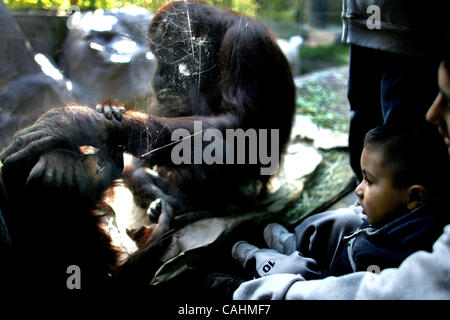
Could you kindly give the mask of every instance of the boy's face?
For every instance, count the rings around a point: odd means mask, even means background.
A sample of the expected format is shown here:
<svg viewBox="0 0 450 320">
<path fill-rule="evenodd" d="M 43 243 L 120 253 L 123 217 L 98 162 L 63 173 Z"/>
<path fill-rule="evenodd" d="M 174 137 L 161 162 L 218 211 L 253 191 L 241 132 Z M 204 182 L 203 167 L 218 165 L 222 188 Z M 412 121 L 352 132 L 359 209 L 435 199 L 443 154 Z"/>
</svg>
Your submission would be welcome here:
<svg viewBox="0 0 450 320">
<path fill-rule="evenodd" d="M 361 165 L 363 177 L 364 178 L 360 185 L 354 190 L 359 199 L 358 203 L 363 207 L 363 213 L 367 215 L 367 219 L 370 224 L 375 225 L 383 224 L 405 212 L 407 205 L 407 191 L 394 188 L 392 184 L 392 177 L 390 173 L 385 167 L 383 160 L 383 152 L 377 148 L 364 147 L 361 158 Z"/>
<path fill-rule="evenodd" d="M 450 154 L 450 138 L 449 134 L 450 124 L 450 76 L 447 71 L 447 70 L 442 62 L 439 69 L 439 75 L 438 82 L 440 90 L 439 94 L 433 104 L 430 108 L 427 114 L 427 120 L 432 123 L 438 126 L 440 132 L 444 137 L 446 143 Z"/>
</svg>

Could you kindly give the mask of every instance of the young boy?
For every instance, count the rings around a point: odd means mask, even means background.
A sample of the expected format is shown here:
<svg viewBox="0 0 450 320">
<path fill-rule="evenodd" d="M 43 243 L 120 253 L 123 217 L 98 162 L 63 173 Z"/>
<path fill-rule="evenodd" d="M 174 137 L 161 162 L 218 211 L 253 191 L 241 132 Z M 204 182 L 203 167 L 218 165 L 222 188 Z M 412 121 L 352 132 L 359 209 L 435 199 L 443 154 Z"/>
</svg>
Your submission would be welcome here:
<svg viewBox="0 0 450 320">
<path fill-rule="evenodd" d="M 431 251 L 432 245 L 442 233 L 444 227 L 450 220 L 444 201 L 434 201 L 446 191 L 450 175 L 449 156 L 446 145 L 436 131 L 426 128 L 397 129 L 390 127 L 382 126 L 371 130 L 366 136 L 361 161 L 363 180 L 355 191 L 359 206 L 355 208 L 346 208 L 314 215 L 308 218 L 295 228 L 295 233 L 290 233 L 279 224 L 269 224 L 264 231 L 264 237 L 270 249 L 260 249 L 248 243 L 241 241 L 233 246 L 232 255 L 244 268 L 255 262 L 255 278 L 276 273 L 294 273 L 302 275 L 306 279 L 315 279 L 333 275 L 337 276 L 357 271 L 366 271 L 379 272 L 383 269 L 397 266 L 411 254 L 419 250 Z"/>
</svg>

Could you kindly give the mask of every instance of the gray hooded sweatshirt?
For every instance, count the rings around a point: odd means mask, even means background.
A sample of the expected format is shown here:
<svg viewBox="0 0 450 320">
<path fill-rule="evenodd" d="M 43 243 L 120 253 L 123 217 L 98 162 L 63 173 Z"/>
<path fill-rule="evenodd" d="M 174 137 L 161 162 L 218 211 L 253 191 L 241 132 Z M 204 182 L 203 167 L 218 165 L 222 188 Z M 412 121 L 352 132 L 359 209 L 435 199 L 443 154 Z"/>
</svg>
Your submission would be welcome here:
<svg viewBox="0 0 450 320">
<path fill-rule="evenodd" d="M 439 50 L 441 46 L 450 40 L 450 25 L 448 17 L 450 0 L 434 0 L 430 1 L 416 0 L 343 0 L 342 18 L 343 22 L 343 42 L 394 53 L 409 55 L 421 55 L 433 53 Z"/>
<path fill-rule="evenodd" d="M 277 274 L 242 283 L 233 296 L 233 300 L 311 300 L 318 299 L 322 300 L 329 299 L 353 300 L 376 299 L 384 299 L 388 300 L 403 299 L 421 300 L 426 299 L 450 299 L 450 225 L 447 225 L 442 236 L 433 244 L 433 252 L 419 251 L 411 255 L 397 268 L 386 269 L 378 274 L 367 272 L 358 272 L 339 277 L 330 277 L 320 280 L 314 280 L 306 281 L 300 276 L 292 274 Z"/>
</svg>

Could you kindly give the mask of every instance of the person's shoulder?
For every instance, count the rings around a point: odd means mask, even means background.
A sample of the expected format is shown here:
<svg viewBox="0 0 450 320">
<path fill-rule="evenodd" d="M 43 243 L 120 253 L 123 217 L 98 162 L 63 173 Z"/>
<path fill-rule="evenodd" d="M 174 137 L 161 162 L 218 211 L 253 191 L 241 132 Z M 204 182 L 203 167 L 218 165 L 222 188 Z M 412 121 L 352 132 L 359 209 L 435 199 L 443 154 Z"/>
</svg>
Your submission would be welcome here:
<svg viewBox="0 0 450 320">
<path fill-rule="evenodd" d="M 450 193 L 449 191 L 445 191 L 426 202 L 422 209 L 423 210 L 427 213 L 430 213 L 443 214 L 444 218 L 446 218 L 448 223 L 450 223 L 450 215 L 448 215 Z"/>
</svg>

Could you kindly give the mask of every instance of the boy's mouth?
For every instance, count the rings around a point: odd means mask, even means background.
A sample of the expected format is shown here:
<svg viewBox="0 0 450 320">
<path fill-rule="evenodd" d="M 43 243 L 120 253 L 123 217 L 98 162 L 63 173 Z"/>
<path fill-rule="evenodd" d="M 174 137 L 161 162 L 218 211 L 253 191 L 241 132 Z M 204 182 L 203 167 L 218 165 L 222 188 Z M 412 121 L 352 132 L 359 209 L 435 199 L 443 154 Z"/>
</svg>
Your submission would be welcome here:
<svg viewBox="0 0 450 320">
<path fill-rule="evenodd" d="M 366 214 L 366 210 L 362 204 L 362 203 L 358 201 L 358 205 L 362 207 L 362 213 L 365 214 Z"/>
</svg>

